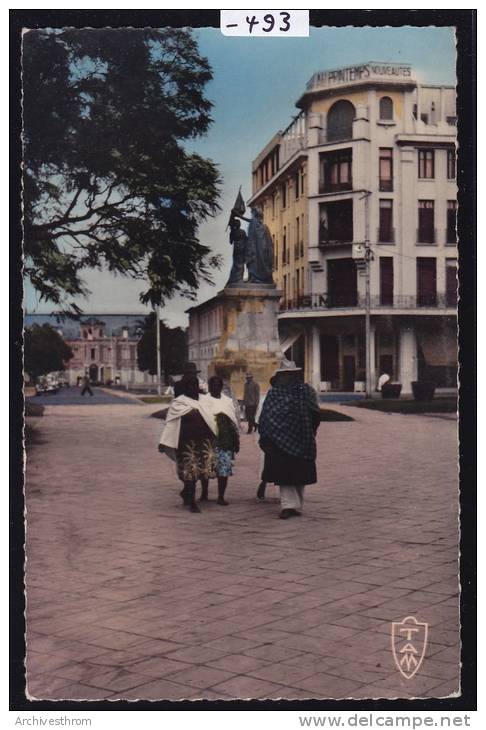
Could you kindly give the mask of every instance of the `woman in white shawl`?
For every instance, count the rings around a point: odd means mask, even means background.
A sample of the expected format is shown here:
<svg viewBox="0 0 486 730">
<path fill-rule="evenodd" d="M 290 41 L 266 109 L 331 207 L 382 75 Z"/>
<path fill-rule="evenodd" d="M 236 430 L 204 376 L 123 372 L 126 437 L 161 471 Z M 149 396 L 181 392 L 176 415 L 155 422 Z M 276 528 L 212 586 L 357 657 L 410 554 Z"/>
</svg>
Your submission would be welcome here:
<svg viewBox="0 0 486 730">
<path fill-rule="evenodd" d="M 224 499 L 228 481 L 228 477 L 232 475 L 232 462 L 235 453 L 239 452 L 239 422 L 233 399 L 222 393 L 223 387 L 223 380 L 218 376 L 212 376 L 208 382 L 209 393 L 201 397 L 201 400 L 215 418 L 217 431 L 215 444 L 216 462 L 215 470 L 218 481 L 218 494 L 217 505 L 227 506 L 228 502 Z M 201 496 L 201 501 L 208 500 L 208 487 L 203 485 L 203 490 Z"/>
<path fill-rule="evenodd" d="M 199 394 L 199 383 L 196 376 L 185 376 L 180 384 L 181 394 L 173 400 L 167 412 L 165 425 L 159 443 L 159 450 L 176 461 L 178 478 L 183 482 L 184 486 L 180 494 L 184 504 L 194 513 L 201 512 L 195 501 L 196 482 L 200 479 L 206 490 L 209 478 L 215 474 L 216 462 L 215 444 L 216 430 L 216 419 Z"/>
</svg>

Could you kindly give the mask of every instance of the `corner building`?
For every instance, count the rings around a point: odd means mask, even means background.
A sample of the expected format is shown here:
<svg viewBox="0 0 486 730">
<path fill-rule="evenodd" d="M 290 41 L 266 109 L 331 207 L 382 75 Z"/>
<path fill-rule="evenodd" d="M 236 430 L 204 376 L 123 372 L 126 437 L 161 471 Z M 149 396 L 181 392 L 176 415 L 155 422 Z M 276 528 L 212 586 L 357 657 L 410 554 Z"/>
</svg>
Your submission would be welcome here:
<svg viewBox="0 0 486 730">
<path fill-rule="evenodd" d="M 418 84 L 411 66 L 370 62 L 357 66 L 314 74 L 296 105 L 300 111 L 288 128 L 276 134 L 252 164 L 253 187 L 250 205 L 261 207 L 274 242 L 274 279 L 284 293 L 280 306 L 279 330 L 283 348 L 305 369 L 307 380 L 320 390 L 357 391 L 365 388 L 365 276 L 362 264 L 363 248 L 368 241 L 373 257 L 370 266 L 371 318 L 371 381 L 374 385 L 383 371 L 402 384 L 402 393 L 410 393 L 412 380 L 433 380 L 439 388 L 455 387 L 457 363 L 456 326 L 457 280 L 456 213 L 456 112 L 454 87 Z"/>
</svg>

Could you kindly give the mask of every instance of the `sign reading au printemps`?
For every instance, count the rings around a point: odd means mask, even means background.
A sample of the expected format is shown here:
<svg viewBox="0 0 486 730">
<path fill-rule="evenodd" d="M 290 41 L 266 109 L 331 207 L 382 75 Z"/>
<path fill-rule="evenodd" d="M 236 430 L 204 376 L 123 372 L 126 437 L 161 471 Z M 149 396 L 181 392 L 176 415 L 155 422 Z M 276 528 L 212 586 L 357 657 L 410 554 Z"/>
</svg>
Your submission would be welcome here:
<svg viewBox="0 0 486 730">
<path fill-rule="evenodd" d="M 369 62 L 364 64 L 315 73 L 308 83 L 308 88 L 312 88 L 316 87 L 325 88 L 336 86 L 342 84 L 348 84 L 354 82 L 361 82 L 381 80 L 398 80 L 403 81 L 412 80 L 412 69 L 410 65 L 406 64 L 390 64 L 375 62 Z"/>
</svg>

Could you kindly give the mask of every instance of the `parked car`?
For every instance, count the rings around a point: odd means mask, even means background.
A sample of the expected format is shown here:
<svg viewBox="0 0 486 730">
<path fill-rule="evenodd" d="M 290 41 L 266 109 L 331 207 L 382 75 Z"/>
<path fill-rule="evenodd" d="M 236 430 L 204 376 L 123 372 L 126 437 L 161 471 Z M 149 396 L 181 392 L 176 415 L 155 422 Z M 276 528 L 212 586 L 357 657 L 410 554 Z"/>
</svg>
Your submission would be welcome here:
<svg viewBox="0 0 486 730">
<path fill-rule="evenodd" d="M 36 395 L 47 394 L 54 394 L 58 392 L 60 387 L 59 382 L 56 375 L 50 372 L 49 374 L 38 377 L 35 386 L 36 391 Z"/>
</svg>

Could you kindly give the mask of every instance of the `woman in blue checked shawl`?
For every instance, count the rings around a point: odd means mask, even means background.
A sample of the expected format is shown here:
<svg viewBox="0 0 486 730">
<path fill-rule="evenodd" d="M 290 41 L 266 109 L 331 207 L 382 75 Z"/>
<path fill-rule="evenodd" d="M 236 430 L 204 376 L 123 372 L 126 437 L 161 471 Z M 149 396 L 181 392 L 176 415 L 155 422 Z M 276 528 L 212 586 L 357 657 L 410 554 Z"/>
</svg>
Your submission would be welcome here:
<svg viewBox="0 0 486 730">
<path fill-rule="evenodd" d="M 265 482 L 273 482 L 280 487 L 281 508 L 280 519 L 286 519 L 293 516 L 300 516 L 304 500 L 304 486 L 317 482 L 316 465 L 316 444 L 315 435 L 320 422 L 320 411 L 314 389 L 302 381 L 302 370 L 289 360 L 284 360 L 272 379 L 272 387 L 266 395 L 259 421 L 260 445 L 265 455 L 264 467 L 261 479 Z"/>
</svg>

